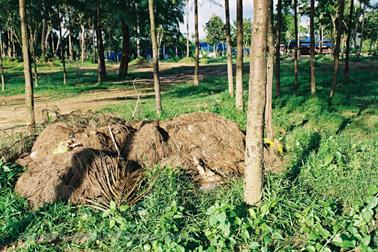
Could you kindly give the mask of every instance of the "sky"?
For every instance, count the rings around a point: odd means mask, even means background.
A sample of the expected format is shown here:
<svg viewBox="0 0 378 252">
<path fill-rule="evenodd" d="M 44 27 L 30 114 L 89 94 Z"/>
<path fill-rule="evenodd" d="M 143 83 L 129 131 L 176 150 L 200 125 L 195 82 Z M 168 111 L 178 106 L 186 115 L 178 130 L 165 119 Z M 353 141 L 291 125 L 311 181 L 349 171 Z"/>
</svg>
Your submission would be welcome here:
<svg viewBox="0 0 378 252">
<path fill-rule="evenodd" d="M 224 0 L 198 0 L 199 4 L 199 31 L 200 39 L 205 39 L 204 27 L 206 23 L 211 17 L 211 16 L 216 15 L 220 16 L 224 21 L 225 19 L 224 4 Z M 187 32 L 186 27 L 186 19 L 187 19 L 186 15 L 189 10 L 189 26 L 190 36 L 192 39 L 194 32 L 194 26 L 193 28 L 194 18 L 193 1 L 189 0 L 189 6 L 186 6 L 184 21 L 184 23 L 180 24 L 180 31 L 185 35 Z M 252 18 L 253 7 L 252 9 L 253 0 L 243 0 L 243 12 L 244 18 Z M 229 0 L 230 4 L 230 14 L 231 22 L 236 19 L 236 0 Z M 378 3 L 378 0 L 371 0 L 370 2 L 373 4 Z M 306 22 L 306 17 L 302 17 L 302 22 Z M 212 3 L 216 1 L 216 4 Z M 273 1 L 276 2 L 276 0 Z"/>
</svg>

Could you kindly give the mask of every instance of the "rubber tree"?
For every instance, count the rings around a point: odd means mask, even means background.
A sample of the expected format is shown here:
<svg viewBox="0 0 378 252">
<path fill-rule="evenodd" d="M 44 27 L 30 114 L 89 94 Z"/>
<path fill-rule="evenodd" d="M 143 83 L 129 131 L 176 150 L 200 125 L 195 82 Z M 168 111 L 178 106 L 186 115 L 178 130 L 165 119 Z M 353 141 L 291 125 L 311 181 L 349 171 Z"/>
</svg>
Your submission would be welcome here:
<svg viewBox="0 0 378 252">
<path fill-rule="evenodd" d="M 2 34 L 2 30 L 0 25 L 0 73 L 1 85 L 1 89 L 4 93 L 5 89 L 5 79 L 4 75 L 3 58 L 3 47 Z"/>
<path fill-rule="evenodd" d="M 34 136 L 35 134 L 35 123 L 34 100 L 33 85 L 31 64 L 29 48 L 29 44 L 26 14 L 25 0 L 19 0 L 19 11 L 21 31 L 22 57 L 23 55 L 23 68 L 25 83 L 25 101 L 29 116 L 29 130 L 31 135 Z"/>
<path fill-rule="evenodd" d="M 280 66 L 280 49 L 281 39 L 282 19 L 282 0 L 278 0 L 277 3 L 277 10 L 276 8 L 277 16 L 277 22 L 275 31 L 276 33 L 276 37 L 275 64 L 275 76 L 276 92 L 276 96 L 280 97 L 281 93 L 281 78 L 280 71 L 281 73 Z"/>
<path fill-rule="evenodd" d="M 298 0 L 294 0 L 294 7 L 293 5 L 294 13 L 294 28 L 295 38 L 294 57 L 294 88 L 298 88 L 299 87 L 298 70 L 299 52 L 300 43 L 299 38 L 298 19 Z"/>
<path fill-rule="evenodd" d="M 348 26 L 347 37 L 346 42 L 345 59 L 344 74 L 344 78 L 347 82 L 349 80 L 349 76 L 350 50 L 351 36 L 352 34 L 354 9 L 354 0 L 351 0 L 350 5 L 349 19 Z"/>
<path fill-rule="evenodd" d="M 234 91 L 233 76 L 233 72 L 232 53 L 231 32 L 230 31 L 230 15 L 229 0 L 225 0 L 225 16 L 226 22 L 225 26 L 226 30 L 226 34 L 227 52 L 227 63 L 228 83 L 228 91 L 230 96 L 234 96 Z"/>
<path fill-rule="evenodd" d="M 244 106 L 243 101 L 243 5 L 242 0 L 237 0 L 237 49 L 236 70 L 236 90 L 235 95 L 236 108 L 242 111 Z"/>
<path fill-rule="evenodd" d="M 315 63 L 315 30 L 314 26 L 315 26 L 314 22 L 315 10 L 315 0 L 311 0 L 310 13 L 310 79 L 311 93 L 313 96 L 316 92 L 316 82 Z"/>
<path fill-rule="evenodd" d="M 65 86 L 67 83 L 67 75 L 65 57 L 65 45 L 63 36 L 62 32 L 63 20 L 63 16 L 60 10 L 60 5 L 57 6 L 58 11 L 59 25 L 59 32 L 60 46 L 61 60 L 63 68 L 63 80 Z"/>
<path fill-rule="evenodd" d="M 340 48 L 342 31 L 343 23 L 343 17 L 345 0 L 339 0 L 338 15 L 337 27 L 337 31 L 336 44 L 334 50 L 334 62 L 333 66 L 332 85 L 330 95 L 332 98 L 335 94 L 337 86 L 337 76 L 339 68 L 339 64 L 340 58 L 339 60 Z"/>
<path fill-rule="evenodd" d="M 97 42 L 98 62 L 98 83 L 101 83 L 106 80 L 106 69 L 104 52 L 104 48 L 102 35 L 101 20 L 101 0 L 97 0 L 96 11 L 96 34 Z"/>
<path fill-rule="evenodd" d="M 155 19 L 154 6 L 155 8 L 154 0 L 149 0 L 149 13 L 150 25 L 151 37 L 153 56 L 153 69 L 154 85 L 156 108 L 156 114 L 160 116 L 162 110 L 160 92 L 160 84 L 159 73 L 158 46 L 156 30 Z"/>
<path fill-rule="evenodd" d="M 249 94 L 248 107 L 246 140 L 245 163 L 245 202 L 249 205 L 254 205 L 262 200 L 264 174 L 263 167 L 264 158 L 263 153 L 264 119 L 264 112 L 266 92 L 267 76 L 267 61 L 266 56 L 268 23 L 267 20 L 269 5 L 269 1 L 263 0 L 255 0 L 253 3 L 253 21 L 252 44 L 250 58 L 251 62 L 250 67 Z"/>
<path fill-rule="evenodd" d="M 273 0 L 269 0 L 269 9 L 267 19 L 268 24 L 267 31 L 267 50 L 268 48 L 267 57 L 267 75 L 266 94 L 265 117 L 265 121 L 266 135 L 268 139 L 273 140 L 274 138 L 274 134 L 272 120 L 272 109 L 273 83 L 274 61 L 275 50 L 273 34 Z"/>
<path fill-rule="evenodd" d="M 194 19 L 195 37 L 195 55 L 194 74 L 194 85 L 197 86 L 199 85 L 199 37 L 198 18 L 199 20 L 198 13 L 198 0 L 194 0 Z"/>
</svg>

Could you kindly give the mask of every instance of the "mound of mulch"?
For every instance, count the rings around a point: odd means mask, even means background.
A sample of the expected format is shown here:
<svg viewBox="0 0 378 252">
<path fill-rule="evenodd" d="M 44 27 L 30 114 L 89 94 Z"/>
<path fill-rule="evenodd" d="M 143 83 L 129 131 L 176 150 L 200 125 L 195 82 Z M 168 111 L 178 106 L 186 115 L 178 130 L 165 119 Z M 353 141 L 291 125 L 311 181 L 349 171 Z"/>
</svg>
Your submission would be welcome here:
<svg viewBox="0 0 378 252">
<path fill-rule="evenodd" d="M 69 201 L 75 204 L 86 204 L 96 202 L 105 203 L 127 197 L 131 197 L 131 189 L 139 188 L 143 169 L 147 169 L 157 165 L 164 166 L 180 167 L 187 170 L 200 187 L 207 189 L 218 185 L 227 180 L 241 176 L 244 172 L 244 159 L 245 135 L 236 124 L 212 113 L 193 113 L 177 117 L 168 121 L 145 121 L 128 124 L 115 119 L 97 120 L 83 120 L 79 123 L 72 123 L 72 117 L 67 117 L 47 126 L 37 139 L 29 156 L 19 160 L 20 164 L 27 167 L 27 171 L 19 178 L 15 188 L 16 192 L 28 199 L 32 206 L 37 207 L 47 203 L 58 201 Z M 80 119 L 84 116 L 75 116 Z"/>
</svg>

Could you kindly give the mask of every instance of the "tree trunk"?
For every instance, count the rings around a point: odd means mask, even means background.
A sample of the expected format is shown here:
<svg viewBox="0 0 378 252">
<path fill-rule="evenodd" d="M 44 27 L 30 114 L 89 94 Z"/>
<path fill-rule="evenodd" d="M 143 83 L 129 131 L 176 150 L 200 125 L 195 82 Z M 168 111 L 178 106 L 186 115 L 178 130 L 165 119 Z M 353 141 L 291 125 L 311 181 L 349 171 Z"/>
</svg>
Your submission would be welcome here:
<svg viewBox="0 0 378 252">
<path fill-rule="evenodd" d="M 336 43 L 334 51 L 334 62 L 333 71 L 332 86 L 331 90 L 330 97 L 333 97 L 336 91 L 337 83 L 337 77 L 339 66 L 339 59 L 340 47 L 342 31 L 343 18 L 344 6 L 344 0 L 340 0 L 339 2 L 338 19 L 337 28 L 337 32 Z"/>
<path fill-rule="evenodd" d="M 101 22 L 100 17 L 101 9 L 100 11 L 101 4 L 100 0 L 97 0 L 96 17 L 97 15 L 96 26 L 97 48 L 98 54 L 98 83 L 102 83 L 106 78 L 106 70 L 104 53 L 104 49 L 102 35 Z"/>
<path fill-rule="evenodd" d="M 23 64 L 24 68 L 25 88 L 25 100 L 29 115 L 29 130 L 31 135 L 34 136 L 35 134 L 35 123 L 34 102 L 33 83 L 32 76 L 30 56 L 28 41 L 27 25 L 25 5 L 25 0 L 19 0 L 19 11 L 21 27 L 22 43 Z"/>
<path fill-rule="evenodd" d="M 65 86 L 67 83 L 67 75 L 65 59 L 65 46 L 64 39 L 62 36 L 62 19 L 61 14 L 59 8 L 61 6 L 58 6 L 59 25 L 59 34 L 60 44 L 61 60 L 63 68 L 63 82 Z"/>
<path fill-rule="evenodd" d="M 276 59 L 275 57 L 276 62 L 275 67 L 275 71 L 276 91 L 276 95 L 279 96 L 281 95 L 281 88 L 280 69 L 280 51 L 282 22 L 282 0 L 278 0 L 277 5 L 277 17 L 276 36 L 276 49 L 275 54 L 276 52 Z"/>
<path fill-rule="evenodd" d="M 129 55 L 130 49 L 129 51 L 130 38 L 128 25 L 127 25 L 125 20 L 123 19 L 122 18 L 121 25 L 123 39 L 122 46 L 122 54 L 121 61 L 119 69 L 119 77 L 123 78 L 123 77 L 127 76 L 128 72 Z"/>
<path fill-rule="evenodd" d="M 296 89 L 299 87 L 298 70 L 299 50 L 300 43 L 299 39 L 298 22 L 298 0 L 294 0 L 294 21 L 295 39 L 294 58 L 294 88 Z"/>
<path fill-rule="evenodd" d="M 45 55 L 47 56 L 49 49 L 49 38 L 51 37 L 52 40 L 53 38 L 53 33 L 51 33 L 52 29 L 52 26 L 51 28 L 50 24 L 47 25 L 47 30 L 44 44 L 45 48 L 45 52 L 46 50 Z M 46 60 L 47 62 L 47 57 Z"/>
<path fill-rule="evenodd" d="M 45 18 L 42 19 L 41 37 L 41 55 L 42 57 L 46 57 L 46 44 L 47 27 L 47 23 Z M 42 1 L 42 9 L 44 10 L 44 1 Z M 44 11 L 43 11 L 42 15 L 44 15 Z"/>
<path fill-rule="evenodd" d="M 264 160 L 263 151 L 263 138 L 264 112 L 266 92 L 267 75 L 266 46 L 267 45 L 266 38 L 268 24 L 267 19 L 269 5 L 269 1 L 263 0 L 254 0 L 253 5 L 254 12 L 253 17 L 252 39 L 250 71 L 249 92 L 248 108 L 247 127 L 246 140 L 245 167 L 245 200 L 248 205 L 254 205 L 261 201 L 263 189 L 263 164 Z"/>
<path fill-rule="evenodd" d="M 324 45 L 323 40 L 323 27 L 324 26 L 320 25 L 320 33 L 319 31 L 320 35 L 319 33 L 320 37 L 320 46 L 319 50 L 320 54 L 323 54 L 323 43 Z"/>
<path fill-rule="evenodd" d="M 267 46 L 268 50 L 267 65 L 267 73 L 266 94 L 265 117 L 265 125 L 267 133 L 267 139 L 274 140 L 274 134 L 272 122 L 272 103 L 273 83 L 274 61 L 274 57 L 275 51 L 273 33 L 273 0 L 270 0 L 268 13 L 267 18 L 268 27 L 267 28 Z"/>
<path fill-rule="evenodd" d="M 155 21 L 154 4 L 154 0 L 149 0 L 149 15 L 150 19 L 151 39 L 152 43 L 153 59 L 153 66 L 154 86 L 155 94 L 156 108 L 156 112 L 158 116 L 160 116 L 162 111 L 161 101 L 160 94 L 160 89 L 159 70 L 158 49 L 157 43 L 157 39 Z"/>
<path fill-rule="evenodd" d="M 310 67 L 310 77 L 311 89 L 311 93 L 313 96 L 316 92 L 316 83 L 315 64 L 315 30 L 314 26 L 315 6 L 315 0 L 311 0 L 310 20 Z"/>
<path fill-rule="evenodd" d="M 189 35 L 190 37 L 189 26 L 189 0 L 187 0 L 187 8 L 188 6 L 187 15 L 187 23 L 186 27 L 187 31 L 186 46 L 186 57 L 188 58 L 190 55 L 190 40 Z"/>
<path fill-rule="evenodd" d="M 31 58 L 33 65 L 33 70 L 34 87 L 38 87 L 38 78 L 37 61 L 35 49 L 36 43 L 36 33 L 31 33 L 30 36 L 30 45 L 32 60 Z M 28 30 L 31 31 L 31 29 Z"/>
<path fill-rule="evenodd" d="M 199 37 L 198 18 L 198 0 L 194 0 L 194 14 L 195 32 L 195 57 L 194 76 L 194 85 L 197 86 L 199 85 L 199 42 Z"/>
<path fill-rule="evenodd" d="M 349 76 L 350 50 L 350 43 L 352 32 L 353 18 L 354 4 L 354 0 L 351 0 L 350 7 L 349 19 L 348 30 L 347 38 L 346 42 L 345 61 L 344 74 L 344 78 L 347 82 L 349 80 Z"/>
<path fill-rule="evenodd" d="M 84 63 L 85 59 L 85 50 L 86 52 L 85 43 L 85 28 L 83 24 L 81 26 L 81 42 L 80 40 L 81 44 L 81 62 Z"/>
<path fill-rule="evenodd" d="M 236 72 L 236 108 L 242 111 L 244 106 L 243 101 L 243 4 L 242 0 L 237 0 L 237 51 Z"/>
<path fill-rule="evenodd" d="M 3 46 L 2 35 L 2 31 L 0 28 L 0 73 L 1 85 L 1 89 L 4 93 L 5 89 L 5 80 L 4 76 L 3 59 Z"/>
<path fill-rule="evenodd" d="M 234 96 L 233 77 L 233 73 L 232 54 L 232 48 L 230 30 L 230 17 L 229 0 L 225 0 L 225 7 L 226 27 L 226 32 L 227 52 L 227 61 L 228 81 L 228 91 L 230 96 Z"/>
<path fill-rule="evenodd" d="M 363 45 L 363 39 L 365 24 L 365 18 L 366 10 L 367 6 L 365 2 L 364 5 L 362 13 L 362 19 L 361 28 L 360 43 L 358 52 L 357 56 L 358 58 L 361 54 Z"/>
<path fill-rule="evenodd" d="M 68 32 L 68 36 L 69 52 L 69 61 L 71 61 L 71 63 L 74 59 L 73 45 L 72 40 L 72 35 L 70 29 Z"/>
</svg>

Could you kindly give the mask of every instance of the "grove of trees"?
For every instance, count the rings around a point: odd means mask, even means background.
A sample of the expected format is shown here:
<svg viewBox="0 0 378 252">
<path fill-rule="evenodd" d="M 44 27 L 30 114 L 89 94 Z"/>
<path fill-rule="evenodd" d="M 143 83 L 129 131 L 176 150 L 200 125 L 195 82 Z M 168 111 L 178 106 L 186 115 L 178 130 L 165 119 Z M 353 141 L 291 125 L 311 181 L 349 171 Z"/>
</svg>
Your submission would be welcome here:
<svg viewBox="0 0 378 252">
<path fill-rule="evenodd" d="M 299 71 L 301 45 L 300 41 L 304 34 L 309 34 L 310 39 L 309 62 L 309 77 L 308 91 L 313 95 L 317 94 L 316 75 L 316 53 L 322 53 L 324 38 L 331 38 L 333 42 L 333 69 L 330 81 L 330 98 L 337 93 L 338 76 L 341 57 L 345 57 L 344 79 L 349 80 L 350 56 L 354 53 L 357 58 L 363 53 L 377 54 L 378 24 L 378 7 L 366 0 L 278 0 L 275 6 L 273 1 L 261 0 L 253 0 L 253 21 L 243 18 L 243 0 L 236 0 L 236 21 L 230 20 L 230 0 L 219 2 L 224 5 L 225 23 L 221 16 L 214 16 L 205 24 L 206 41 L 215 47 L 220 43 L 227 43 L 227 53 L 228 93 L 235 98 L 235 107 L 242 111 L 246 108 L 248 113 L 246 139 L 245 164 L 245 202 L 252 205 L 259 203 L 262 197 L 264 177 L 264 138 L 274 140 L 274 133 L 272 123 L 272 99 L 274 95 L 279 96 L 285 94 L 281 87 L 281 60 L 284 46 L 293 39 L 293 69 L 294 81 L 291 88 L 296 89 L 305 84 L 300 82 L 299 76 L 304 73 Z M 152 59 L 157 114 L 161 115 L 163 111 L 160 94 L 159 63 L 167 54 L 172 57 L 189 56 L 191 39 L 188 32 L 185 39 L 178 26 L 184 21 L 184 7 L 193 4 L 194 20 L 187 20 L 187 30 L 190 23 L 195 28 L 194 42 L 193 86 L 200 86 L 200 64 L 199 11 L 201 0 L 111 0 L 107 1 L 101 0 L 91 3 L 81 0 L 52 1 L 48 0 L 0 0 L 0 77 L 3 91 L 7 89 L 7 72 L 3 65 L 3 58 L 23 60 L 26 104 L 30 116 L 28 120 L 31 134 L 34 135 L 35 123 L 33 89 L 38 88 L 38 63 L 52 61 L 57 58 L 62 64 L 62 83 L 67 84 L 71 83 L 66 68 L 66 62 L 91 61 L 98 64 L 98 84 L 107 82 L 106 58 L 113 54 L 119 65 L 118 73 L 120 78 L 125 78 L 128 74 L 128 64 L 133 59 L 144 57 Z M 250 61 L 248 96 L 248 102 L 244 103 L 243 70 L 245 50 L 249 51 Z M 300 25 L 303 17 L 309 18 L 309 29 Z M 233 71 L 233 49 L 236 49 L 236 72 Z"/>
</svg>

